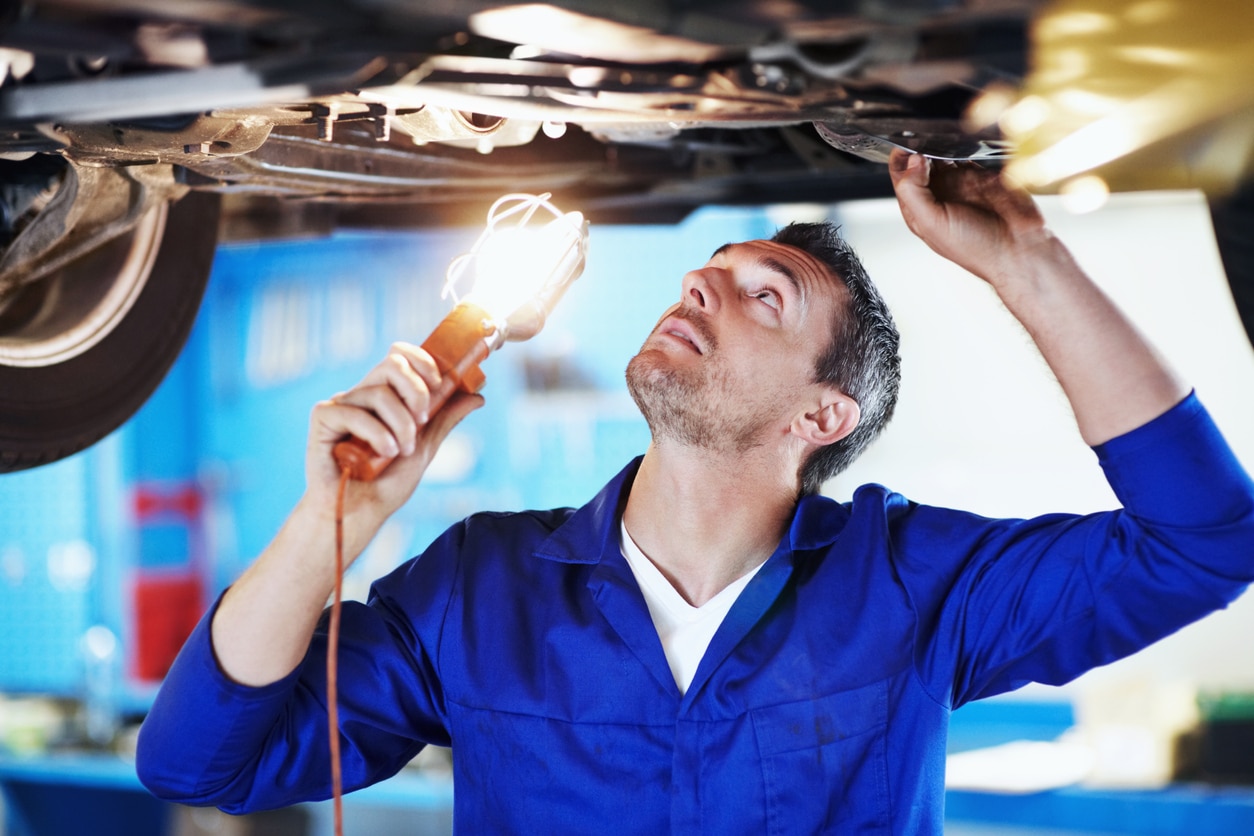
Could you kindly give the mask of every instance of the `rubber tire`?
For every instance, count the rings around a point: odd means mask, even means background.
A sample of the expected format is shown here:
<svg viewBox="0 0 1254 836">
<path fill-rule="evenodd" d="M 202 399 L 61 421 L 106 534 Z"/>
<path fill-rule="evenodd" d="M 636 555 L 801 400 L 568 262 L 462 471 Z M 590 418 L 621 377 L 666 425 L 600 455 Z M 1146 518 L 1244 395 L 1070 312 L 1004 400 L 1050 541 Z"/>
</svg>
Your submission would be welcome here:
<svg viewBox="0 0 1254 836">
<path fill-rule="evenodd" d="M 1210 209 L 1217 244 L 1235 304 L 1252 346 L 1254 346 L 1254 181 L 1243 183 L 1233 194 L 1211 202 Z"/>
<path fill-rule="evenodd" d="M 193 326 L 211 270 L 218 235 L 219 195 L 193 192 L 170 207 L 162 239 L 148 279 L 129 312 L 100 343 L 66 362 L 39 368 L 0 367 L 0 473 L 18 471 L 50 463 L 87 448 L 124 423 L 153 393 L 182 349 Z"/>
</svg>

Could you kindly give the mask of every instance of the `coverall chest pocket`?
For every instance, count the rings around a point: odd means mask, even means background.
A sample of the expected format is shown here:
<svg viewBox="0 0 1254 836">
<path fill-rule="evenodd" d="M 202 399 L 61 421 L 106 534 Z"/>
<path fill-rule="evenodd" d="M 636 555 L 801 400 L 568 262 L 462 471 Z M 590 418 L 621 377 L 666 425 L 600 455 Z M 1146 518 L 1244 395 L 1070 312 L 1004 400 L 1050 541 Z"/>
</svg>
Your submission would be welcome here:
<svg viewBox="0 0 1254 836">
<path fill-rule="evenodd" d="M 863 833 L 889 831 L 889 814 L 886 747 L 888 684 L 886 680 L 854 690 L 758 709 L 751 712 L 762 765 L 766 797 L 768 830 L 771 834 Z"/>
</svg>

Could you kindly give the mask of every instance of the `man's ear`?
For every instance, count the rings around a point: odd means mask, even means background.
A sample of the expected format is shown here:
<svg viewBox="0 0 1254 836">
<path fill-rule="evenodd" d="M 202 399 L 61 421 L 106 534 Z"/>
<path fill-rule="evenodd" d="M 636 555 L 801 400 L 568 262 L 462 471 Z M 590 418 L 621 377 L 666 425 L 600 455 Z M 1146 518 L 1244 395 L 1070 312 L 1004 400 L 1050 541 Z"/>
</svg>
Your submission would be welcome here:
<svg viewBox="0 0 1254 836">
<path fill-rule="evenodd" d="M 793 434 L 806 441 L 817 446 L 825 446 L 840 440 L 850 434 L 856 427 L 860 419 L 860 409 L 856 401 L 837 390 L 829 389 L 824 391 L 822 398 L 814 407 L 798 415 L 794 420 L 790 429 Z"/>
</svg>

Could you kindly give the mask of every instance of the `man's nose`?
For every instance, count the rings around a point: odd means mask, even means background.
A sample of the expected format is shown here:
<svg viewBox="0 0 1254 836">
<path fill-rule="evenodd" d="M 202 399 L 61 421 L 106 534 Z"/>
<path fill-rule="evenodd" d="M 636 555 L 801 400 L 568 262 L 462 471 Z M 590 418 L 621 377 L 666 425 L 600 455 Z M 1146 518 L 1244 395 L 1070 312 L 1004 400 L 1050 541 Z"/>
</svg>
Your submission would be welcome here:
<svg viewBox="0 0 1254 836">
<path fill-rule="evenodd" d="M 717 268 L 707 267 L 691 271 L 683 276 L 682 285 L 681 303 L 697 307 L 709 313 L 714 313 L 718 309 L 720 280 L 724 271 Z"/>
</svg>

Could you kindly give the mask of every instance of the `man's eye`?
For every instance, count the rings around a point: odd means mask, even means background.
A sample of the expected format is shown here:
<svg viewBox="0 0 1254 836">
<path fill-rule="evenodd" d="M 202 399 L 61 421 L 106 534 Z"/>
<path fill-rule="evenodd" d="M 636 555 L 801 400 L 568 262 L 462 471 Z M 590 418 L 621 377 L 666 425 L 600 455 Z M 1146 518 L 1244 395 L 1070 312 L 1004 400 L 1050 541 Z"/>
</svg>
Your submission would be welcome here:
<svg viewBox="0 0 1254 836">
<path fill-rule="evenodd" d="M 750 294 L 753 298 L 758 299 L 775 308 L 779 309 L 780 297 L 775 291 L 768 288 L 764 288 L 753 292 Z"/>
</svg>

